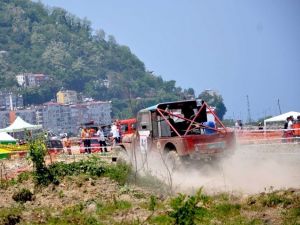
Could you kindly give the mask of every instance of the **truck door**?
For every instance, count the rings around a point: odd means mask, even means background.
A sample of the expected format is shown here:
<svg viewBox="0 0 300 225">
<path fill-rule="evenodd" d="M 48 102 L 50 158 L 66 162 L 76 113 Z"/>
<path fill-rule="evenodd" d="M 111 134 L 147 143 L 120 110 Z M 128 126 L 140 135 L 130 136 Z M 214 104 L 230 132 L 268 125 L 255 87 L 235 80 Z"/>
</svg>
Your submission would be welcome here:
<svg viewBox="0 0 300 225">
<path fill-rule="evenodd" d="M 137 120 L 137 129 L 138 133 L 137 138 L 137 146 L 139 150 L 140 148 L 141 153 L 145 153 L 149 151 L 151 146 L 151 136 L 152 130 L 151 117 L 151 113 L 148 111 L 144 112 L 140 112 L 138 115 Z"/>
</svg>

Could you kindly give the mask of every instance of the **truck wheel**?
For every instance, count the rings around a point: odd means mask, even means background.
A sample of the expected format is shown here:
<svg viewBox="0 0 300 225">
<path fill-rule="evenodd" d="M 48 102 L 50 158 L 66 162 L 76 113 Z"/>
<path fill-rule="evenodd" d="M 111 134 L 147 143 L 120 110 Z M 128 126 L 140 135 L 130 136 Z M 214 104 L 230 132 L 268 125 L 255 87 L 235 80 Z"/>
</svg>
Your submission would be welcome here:
<svg viewBox="0 0 300 225">
<path fill-rule="evenodd" d="M 171 171 L 179 170 L 182 166 L 182 162 L 181 158 L 175 150 L 171 150 L 167 152 L 165 156 L 165 162 L 168 167 L 170 170 Z"/>
</svg>

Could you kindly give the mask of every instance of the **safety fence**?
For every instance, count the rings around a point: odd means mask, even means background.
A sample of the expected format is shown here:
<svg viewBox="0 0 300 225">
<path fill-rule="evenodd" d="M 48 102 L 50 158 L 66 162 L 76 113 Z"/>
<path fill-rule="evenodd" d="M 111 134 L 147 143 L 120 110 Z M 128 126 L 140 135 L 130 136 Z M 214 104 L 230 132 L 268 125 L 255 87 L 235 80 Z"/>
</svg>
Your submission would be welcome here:
<svg viewBox="0 0 300 225">
<path fill-rule="evenodd" d="M 284 129 L 276 129 L 272 130 L 235 130 L 236 138 L 238 144 L 243 145 L 249 145 L 256 144 L 254 145 L 262 144 L 260 145 L 277 144 L 300 144 L 300 137 L 299 133 L 300 129 L 288 129 L 290 130 Z"/>
</svg>

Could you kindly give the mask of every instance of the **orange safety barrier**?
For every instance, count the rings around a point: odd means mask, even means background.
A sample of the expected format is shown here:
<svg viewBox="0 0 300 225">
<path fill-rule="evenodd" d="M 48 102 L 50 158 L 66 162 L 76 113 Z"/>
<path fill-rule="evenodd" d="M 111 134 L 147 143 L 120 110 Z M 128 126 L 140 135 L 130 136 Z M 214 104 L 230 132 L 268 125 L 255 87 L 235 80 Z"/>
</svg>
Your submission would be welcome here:
<svg viewBox="0 0 300 225">
<path fill-rule="evenodd" d="M 268 131 L 260 130 L 252 130 L 254 131 L 248 130 L 243 130 L 239 131 L 236 131 L 236 134 L 237 142 L 241 144 L 249 144 L 268 143 L 272 143 L 281 142 L 281 141 L 284 136 L 285 139 L 285 133 L 281 130 L 272 130 Z"/>
<path fill-rule="evenodd" d="M 300 122 L 298 122 L 294 124 L 293 123 L 292 127 L 294 130 L 293 131 L 293 135 L 297 137 L 300 137 Z"/>
</svg>

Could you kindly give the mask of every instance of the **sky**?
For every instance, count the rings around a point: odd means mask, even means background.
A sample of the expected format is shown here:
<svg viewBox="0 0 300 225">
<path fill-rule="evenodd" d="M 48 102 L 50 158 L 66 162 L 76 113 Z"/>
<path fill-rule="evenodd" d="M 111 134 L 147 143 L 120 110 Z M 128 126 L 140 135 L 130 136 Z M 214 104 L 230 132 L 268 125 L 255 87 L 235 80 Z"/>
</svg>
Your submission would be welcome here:
<svg viewBox="0 0 300 225">
<path fill-rule="evenodd" d="M 81 18 L 87 18 L 91 23 L 94 30 L 103 29 L 107 35 L 113 35 L 119 44 L 128 46 L 131 50 L 145 65 L 147 69 L 165 80 L 175 80 L 177 86 L 184 88 L 193 88 L 197 95 L 207 89 L 216 90 L 223 97 L 227 110 L 225 118 L 241 119 L 247 122 L 248 112 L 247 95 L 249 100 L 251 118 L 256 119 L 271 115 L 280 115 L 279 104 L 282 113 L 290 111 L 300 111 L 300 0 L 244 0 L 191 0 L 187 1 L 173 0 L 153 0 L 149 1 L 143 0 L 40 0 L 46 5 L 60 7 Z"/>
</svg>

